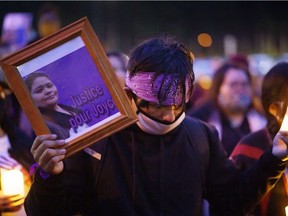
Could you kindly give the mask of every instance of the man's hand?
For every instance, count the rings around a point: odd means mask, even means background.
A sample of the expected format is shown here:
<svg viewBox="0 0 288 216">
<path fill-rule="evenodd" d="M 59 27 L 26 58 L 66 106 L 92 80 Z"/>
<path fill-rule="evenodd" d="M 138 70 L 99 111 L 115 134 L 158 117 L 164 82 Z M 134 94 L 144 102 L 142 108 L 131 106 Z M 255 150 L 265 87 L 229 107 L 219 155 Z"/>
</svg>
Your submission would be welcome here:
<svg viewBox="0 0 288 216">
<path fill-rule="evenodd" d="M 273 146 L 272 153 L 274 155 L 278 158 L 284 161 L 284 160 L 288 160 L 288 147 L 287 149 L 288 141 L 288 132 L 286 131 L 279 131 L 274 138 L 273 142 Z"/>
<path fill-rule="evenodd" d="M 63 159 L 65 158 L 67 143 L 66 145 L 65 140 L 56 140 L 57 135 L 53 134 L 47 134 L 45 135 L 41 135 L 36 137 L 33 143 L 31 150 L 31 152 L 35 160 L 40 166 L 44 171 L 50 174 L 58 174 L 62 172 L 64 168 Z"/>
<path fill-rule="evenodd" d="M 20 195 L 0 195 L 0 211 L 3 212 L 13 212 L 18 211 L 21 207 L 24 201 L 24 196 L 19 194 Z"/>
</svg>

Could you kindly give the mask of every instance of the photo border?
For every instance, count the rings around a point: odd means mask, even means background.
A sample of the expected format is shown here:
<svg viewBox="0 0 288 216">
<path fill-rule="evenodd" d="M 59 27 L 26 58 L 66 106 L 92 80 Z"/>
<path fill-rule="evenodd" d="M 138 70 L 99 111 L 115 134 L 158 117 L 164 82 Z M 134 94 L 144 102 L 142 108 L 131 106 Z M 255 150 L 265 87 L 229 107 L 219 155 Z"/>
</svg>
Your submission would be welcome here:
<svg viewBox="0 0 288 216">
<path fill-rule="evenodd" d="M 83 17 L 77 21 L 63 28 L 56 33 L 39 40 L 21 50 L 11 54 L 0 61 L 1 68 L 11 88 L 18 100 L 32 127 L 36 135 L 51 133 L 42 115 L 32 99 L 29 91 L 18 69 L 19 66 L 31 61 L 53 49 L 54 49 L 80 36 L 84 43 L 88 51 L 100 74 L 102 79 L 111 95 L 116 106 L 120 113 L 120 115 L 108 120 L 91 130 L 89 130 L 74 138 L 65 140 L 68 142 L 66 157 L 68 157 L 88 146 L 129 126 L 137 121 L 137 116 L 132 108 L 129 100 L 124 90 L 121 86 L 101 44 L 98 39 L 87 17 Z"/>
</svg>

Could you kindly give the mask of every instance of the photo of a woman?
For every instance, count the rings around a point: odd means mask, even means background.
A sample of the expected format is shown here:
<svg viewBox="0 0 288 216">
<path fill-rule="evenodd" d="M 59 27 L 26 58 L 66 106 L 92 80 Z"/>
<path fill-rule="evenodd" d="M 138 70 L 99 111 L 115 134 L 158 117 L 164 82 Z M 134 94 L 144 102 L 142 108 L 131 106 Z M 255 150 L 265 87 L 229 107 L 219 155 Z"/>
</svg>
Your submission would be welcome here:
<svg viewBox="0 0 288 216">
<path fill-rule="evenodd" d="M 51 132 L 57 134 L 59 138 L 65 139 L 73 135 L 86 128 L 88 128 L 86 124 L 76 127 L 72 127 L 69 120 L 82 111 L 76 108 L 71 107 L 63 104 L 58 104 L 58 92 L 57 88 L 48 76 L 47 74 L 40 72 L 35 72 L 30 74 L 29 74 L 25 80 L 25 83 L 29 91 L 34 102 L 38 107 L 41 113 L 46 121 L 49 128 Z"/>
</svg>

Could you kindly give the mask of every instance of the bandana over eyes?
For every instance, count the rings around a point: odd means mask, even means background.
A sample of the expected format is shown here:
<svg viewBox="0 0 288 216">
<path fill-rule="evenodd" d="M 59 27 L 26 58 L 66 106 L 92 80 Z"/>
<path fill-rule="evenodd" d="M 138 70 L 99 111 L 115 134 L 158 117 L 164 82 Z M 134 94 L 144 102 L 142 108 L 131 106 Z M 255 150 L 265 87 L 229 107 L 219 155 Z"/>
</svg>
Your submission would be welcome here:
<svg viewBox="0 0 288 216">
<path fill-rule="evenodd" d="M 174 105 L 182 105 L 183 89 L 177 85 L 177 81 L 173 75 L 166 75 L 166 76 L 164 81 L 162 85 L 162 81 L 164 78 L 164 74 L 159 74 L 153 83 L 153 79 L 155 74 L 154 72 L 136 72 L 130 80 L 129 73 L 126 73 L 126 84 L 135 95 L 140 98 L 147 101 L 160 104 L 169 106 Z M 159 101 L 157 96 L 159 92 L 160 88 L 164 96 L 164 94 L 168 88 L 169 90 L 165 101 Z M 190 80 L 186 79 L 186 84 L 185 102 L 187 103 L 189 99 L 189 90 L 191 86 L 189 81 Z M 174 82 L 171 80 L 176 80 Z M 171 84 L 172 82 L 172 86 L 170 86 Z"/>
</svg>

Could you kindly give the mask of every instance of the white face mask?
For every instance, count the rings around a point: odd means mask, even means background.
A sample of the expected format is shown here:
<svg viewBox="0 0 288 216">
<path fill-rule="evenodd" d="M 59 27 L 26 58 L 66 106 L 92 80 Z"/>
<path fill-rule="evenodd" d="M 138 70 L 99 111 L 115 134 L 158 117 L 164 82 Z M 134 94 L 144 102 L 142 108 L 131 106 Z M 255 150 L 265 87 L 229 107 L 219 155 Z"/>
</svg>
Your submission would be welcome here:
<svg viewBox="0 0 288 216">
<path fill-rule="evenodd" d="M 157 135 L 161 135 L 165 134 L 169 132 L 175 128 L 182 122 L 185 117 L 185 112 L 183 112 L 179 118 L 174 122 L 170 124 L 163 124 L 156 121 L 146 116 L 140 112 L 138 113 L 138 117 L 139 121 L 137 123 L 138 126 L 144 131 L 150 134 Z"/>
</svg>

